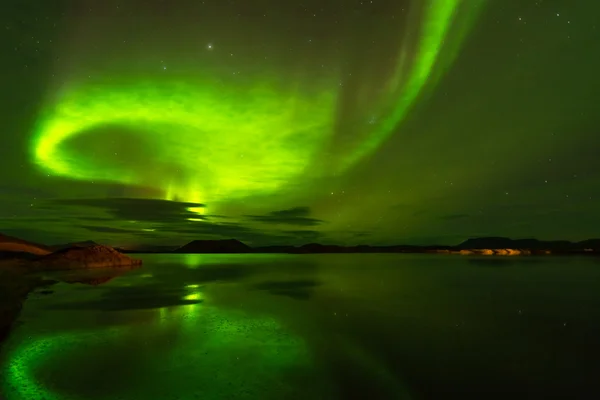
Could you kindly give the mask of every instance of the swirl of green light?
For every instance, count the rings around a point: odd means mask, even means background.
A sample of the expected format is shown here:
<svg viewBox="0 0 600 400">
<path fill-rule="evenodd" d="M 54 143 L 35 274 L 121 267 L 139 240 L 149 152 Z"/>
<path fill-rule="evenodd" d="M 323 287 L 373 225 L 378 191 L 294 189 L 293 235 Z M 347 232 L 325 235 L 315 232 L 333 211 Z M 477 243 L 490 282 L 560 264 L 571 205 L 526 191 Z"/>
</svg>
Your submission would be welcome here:
<svg viewBox="0 0 600 400">
<path fill-rule="evenodd" d="M 282 93 L 267 85 L 253 87 L 245 92 L 207 84 L 176 82 L 145 82 L 121 85 L 86 85 L 67 92 L 58 105 L 40 124 L 33 148 L 35 162 L 56 175 L 82 180 L 101 180 L 126 184 L 158 186 L 165 191 L 167 199 L 177 198 L 198 202 L 217 197 L 241 196 L 273 191 L 302 170 L 314 156 L 319 144 L 331 130 L 332 118 L 330 111 L 335 101 L 335 94 L 326 92 L 313 96 Z M 69 139 L 108 125 L 142 130 L 149 140 L 157 142 L 158 154 L 148 154 L 148 166 L 114 166 L 68 151 L 62 144 Z M 154 168 L 148 168 L 152 165 L 175 165 L 181 173 L 175 178 Z"/>
<path fill-rule="evenodd" d="M 391 134 L 395 133 L 411 108 L 426 88 L 432 89 L 457 56 L 462 43 L 486 0 L 427 0 L 410 9 L 417 14 L 408 19 L 408 26 L 402 33 L 402 41 L 394 73 L 386 85 L 386 91 L 368 112 L 380 115 L 378 122 L 358 133 L 360 140 L 343 150 L 326 148 L 334 136 L 345 132 L 336 132 L 336 112 L 339 96 L 337 84 L 325 85 L 316 93 L 305 90 L 284 88 L 265 79 L 246 87 L 221 84 L 211 81 L 174 80 L 170 81 L 149 80 L 122 84 L 89 83 L 70 86 L 40 120 L 32 145 L 33 160 L 40 167 L 56 175 L 81 180 L 98 180 L 156 188 L 164 192 L 165 199 L 204 202 L 276 193 L 288 183 L 303 180 L 303 174 L 325 152 L 336 155 L 329 165 L 333 172 L 342 173 L 365 156 L 373 153 Z M 146 140 L 156 143 L 157 154 L 148 154 L 148 165 L 137 165 L 86 156 L 76 151 L 69 151 L 65 144 L 73 138 L 100 131 L 107 126 L 116 126 L 143 131 Z"/>
</svg>

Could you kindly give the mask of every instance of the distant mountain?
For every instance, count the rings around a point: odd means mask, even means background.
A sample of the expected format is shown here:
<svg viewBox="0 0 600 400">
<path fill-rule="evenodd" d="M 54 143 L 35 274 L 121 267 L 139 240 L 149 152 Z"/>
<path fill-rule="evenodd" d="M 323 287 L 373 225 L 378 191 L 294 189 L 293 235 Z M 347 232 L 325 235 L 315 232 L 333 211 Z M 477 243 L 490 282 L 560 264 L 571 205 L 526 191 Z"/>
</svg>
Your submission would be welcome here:
<svg viewBox="0 0 600 400">
<path fill-rule="evenodd" d="M 516 255 L 539 254 L 589 254 L 600 253 L 600 239 L 591 239 L 580 242 L 558 241 L 542 241 L 535 239 L 513 239 L 502 237 L 483 237 L 469 239 L 459 245 L 453 246 L 430 245 L 426 246 L 408 245 L 374 246 L 366 245 L 350 246 L 328 245 L 316 243 L 311 243 L 300 246 L 283 245 L 277 246 L 266 246 L 252 248 L 236 240 L 196 240 L 176 250 L 177 253 L 246 253 L 250 252 L 257 253 L 323 254 L 332 253 L 433 253 L 489 255 Z"/>
<path fill-rule="evenodd" d="M 42 256 L 48 256 L 46 260 L 58 259 L 60 254 L 81 254 L 84 260 L 86 253 L 91 261 L 82 263 L 99 264 L 98 257 L 102 254 L 119 254 L 110 261 L 104 260 L 108 265 L 117 264 L 120 256 L 126 257 L 123 261 L 128 266 L 131 260 L 122 253 L 277 253 L 304 254 L 351 253 L 423 253 L 501 255 L 550 254 L 600 254 L 600 239 L 588 239 L 580 242 L 560 241 L 543 241 L 532 238 L 526 239 L 512 239 L 504 237 L 487 237 L 471 238 L 455 246 L 430 245 L 426 246 L 408 245 L 375 246 L 369 245 L 346 246 L 311 243 L 300 246 L 282 245 L 276 246 L 251 247 L 236 239 L 216 240 L 195 240 L 174 250 L 172 246 L 159 245 L 140 247 L 133 249 L 115 249 L 97 244 L 91 241 L 68 243 L 63 245 L 47 246 L 0 234 L 0 260 L 6 259 L 37 260 Z M 88 253 L 84 249 L 92 249 Z"/>
<path fill-rule="evenodd" d="M 226 240 L 195 240 L 173 251 L 175 253 L 248 253 L 253 252 L 252 248 L 241 242 L 235 239 L 228 239 Z"/>
<path fill-rule="evenodd" d="M 411 253 L 424 252 L 430 249 L 449 249 L 451 246 L 424 246 L 404 245 L 382 246 L 359 245 L 353 246 L 328 245 L 316 243 L 311 243 L 300 246 L 273 246 L 257 247 L 253 248 L 253 252 L 258 253 L 282 253 L 305 254 L 345 253 Z"/>
</svg>

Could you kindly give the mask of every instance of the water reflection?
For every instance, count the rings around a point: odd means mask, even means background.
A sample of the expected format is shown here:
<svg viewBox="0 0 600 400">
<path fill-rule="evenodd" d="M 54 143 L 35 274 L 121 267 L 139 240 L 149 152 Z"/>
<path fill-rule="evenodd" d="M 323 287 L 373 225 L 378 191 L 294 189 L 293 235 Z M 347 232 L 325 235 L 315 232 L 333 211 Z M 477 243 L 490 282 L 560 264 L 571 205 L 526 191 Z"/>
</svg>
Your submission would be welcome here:
<svg viewBox="0 0 600 400">
<path fill-rule="evenodd" d="M 114 287 L 110 287 L 103 291 L 99 297 L 92 300 L 73 302 L 69 300 L 64 302 L 56 303 L 47 306 L 46 309 L 51 310 L 101 310 L 108 311 L 129 310 L 152 309 L 171 306 L 196 304 L 202 300 L 190 299 L 186 287 L 162 287 L 156 284 L 142 286 Z"/>
<path fill-rule="evenodd" d="M 245 312 L 238 308 L 220 307 L 211 300 L 207 285 L 235 283 L 252 276 L 257 270 L 249 265 L 219 264 L 213 261 L 190 269 L 186 264 L 163 265 L 152 271 L 134 271 L 122 276 L 62 277 L 63 284 L 58 284 L 55 295 L 48 297 L 49 301 L 28 304 L 29 314 L 37 317 L 16 331 L 7 344 L 2 373 L 4 394 L 7 400 L 42 398 L 57 400 L 75 399 L 154 398 L 221 398 L 245 392 L 243 397 L 262 398 L 264 390 L 277 390 L 288 371 L 300 368 L 309 369 L 311 357 L 304 340 L 286 329 L 272 316 Z M 75 282 L 94 285 L 84 292 Z"/>
<path fill-rule="evenodd" d="M 265 257 L 254 255 L 221 257 L 203 254 L 201 263 L 190 266 L 183 256 L 148 256 L 143 267 L 97 285 L 57 283 L 54 294 L 28 300 L 22 314 L 22 324 L 14 331 L 1 358 L 0 376 L 7 400 L 48 398 L 55 400 L 102 399 L 235 398 L 264 399 L 430 399 L 447 398 L 480 399 L 579 397 L 574 394 L 595 388 L 600 352 L 596 343 L 600 318 L 600 270 L 591 259 L 540 258 L 535 264 L 544 268 L 529 268 L 530 258 L 510 259 L 511 268 L 475 268 L 470 258 L 420 255 L 312 255 Z"/>
</svg>

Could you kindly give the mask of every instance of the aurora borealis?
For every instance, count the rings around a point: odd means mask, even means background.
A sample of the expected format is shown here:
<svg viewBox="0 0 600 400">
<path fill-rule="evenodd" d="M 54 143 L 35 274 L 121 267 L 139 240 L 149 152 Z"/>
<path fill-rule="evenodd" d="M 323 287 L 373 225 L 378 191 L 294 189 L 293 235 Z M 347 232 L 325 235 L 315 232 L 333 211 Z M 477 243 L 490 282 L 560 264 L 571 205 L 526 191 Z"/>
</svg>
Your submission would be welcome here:
<svg viewBox="0 0 600 400">
<path fill-rule="evenodd" d="M 597 236 L 598 160 L 596 156 L 595 70 L 599 67 L 595 2 L 580 10 L 567 1 L 450 0 L 257 2 L 182 2 L 175 7 L 159 1 L 55 2 L 49 6 L 14 1 L 3 14 L 4 46 L 12 52 L 2 65 L 4 132 L 5 144 L 0 149 L 2 207 L 0 217 L 3 233 L 47 243 L 92 239 L 116 246 L 177 245 L 193 239 L 233 237 L 254 245 L 315 242 L 387 244 L 395 243 L 454 244 L 468 237 L 485 235 L 578 240 Z"/>
<path fill-rule="evenodd" d="M 74 179 L 113 182 L 128 185 L 144 185 L 164 192 L 164 199 L 197 202 L 217 201 L 223 198 L 245 197 L 265 192 L 270 194 L 284 186 L 287 179 L 296 178 L 315 156 L 315 148 L 325 140 L 332 124 L 331 111 L 334 101 L 326 94 L 309 100 L 300 98 L 298 94 L 283 96 L 271 88 L 253 88 L 241 94 L 201 93 L 201 87 L 210 87 L 211 83 L 194 85 L 147 83 L 129 88 L 120 86 L 99 88 L 58 106 L 59 112 L 42 129 L 34 147 L 35 161 L 51 173 Z M 120 135 L 122 127 L 128 127 L 134 132 L 141 130 L 139 139 L 156 141 L 154 156 L 148 160 L 148 165 L 120 163 L 118 153 L 94 163 L 77 154 L 65 154 L 61 149 L 62 142 L 72 136 L 90 129 L 95 136 L 105 133 Z M 305 144 L 297 148 L 298 142 Z"/>
<path fill-rule="evenodd" d="M 141 184 L 163 191 L 166 199 L 196 202 L 211 202 L 285 190 L 286 180 L 303 180 L 302 172 L 318 159 L 337 126 L 336 113 L 340 77 L 333 73 L 330 79 L 312 95 L 303 93 L 301 81 L 292 85 L 271 83 L 268 77 L 255 77 L 256 83 L 228 85 L 209 79 L 192 82 L 187 78 L 166 82 L 169 78 L 156 78 L 132 85 L 126 83 L 98 84 L 82 83 L 78 89 L 66 89 L 49 112 L 48 120 L 41 123 L 37 137 L 33 144 L 34 161 L 50 173 L 74 179 L 113 182 L 129 185 Z M 448 40 L 450 49 L 457 49 L 448 34 L 459 22 L 460 12 L 475 12 L 459 8 L 460 1 L 431 0 L 426 4 L 415 9 L 421 13 L 412 17 L 423 21 L 416 28 L 409 23 L 402 42 L 415 37 L 415 44 L 405 43 L 401 46 L 399 58 L 381 99 L 375 99 L 375 106 L 366 106 L 369 112 L 381 115 L 381 121 L 374 122 L 373 127 L 361 127 L 364 143 L 355 143 L 355 148 L 346 149 L 337 164 L 328 164 L 323 173 L 343 171 L 362 155 L 374 150 L 399 124 L 432 75 L 433 67 L 442 62 L 444 42 Z M 140 140 L 156 141 L 151 167 L 140 165 L 118 165 L 119 153 L 105 164 L 87 161 L 81 154 L 66 154 L 60 149 L 63 142 L 78 134 L 101 135 L 111 128 L 121 134 L 119 127 L 142 131 Z M 407 59 L 406 46 L 414 48 L 412 59 Z M 468 7 L 478 7 L 478 1 Z M 140 77 L 128 77 L 135 82 Z"/>
</svg>

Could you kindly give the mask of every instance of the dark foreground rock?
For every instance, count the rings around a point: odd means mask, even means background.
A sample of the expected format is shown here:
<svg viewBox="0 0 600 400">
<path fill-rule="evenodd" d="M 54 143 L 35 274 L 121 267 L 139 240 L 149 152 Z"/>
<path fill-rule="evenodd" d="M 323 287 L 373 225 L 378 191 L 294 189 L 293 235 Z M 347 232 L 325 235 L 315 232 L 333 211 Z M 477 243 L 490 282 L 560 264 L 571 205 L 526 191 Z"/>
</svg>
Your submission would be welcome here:
<svg viewBox="0 0 600 400">
<path fill-rule="evenodd" d="M 32 262 L 32 266 L 37 270 L 60 270 L 101 268 L 126 267 L 138 266 L 142 264 L 141 260 L 132 258 L 108 246 L 98 245 L 83 247 L 69 247 L 41 257 Z"/>
</svg>

